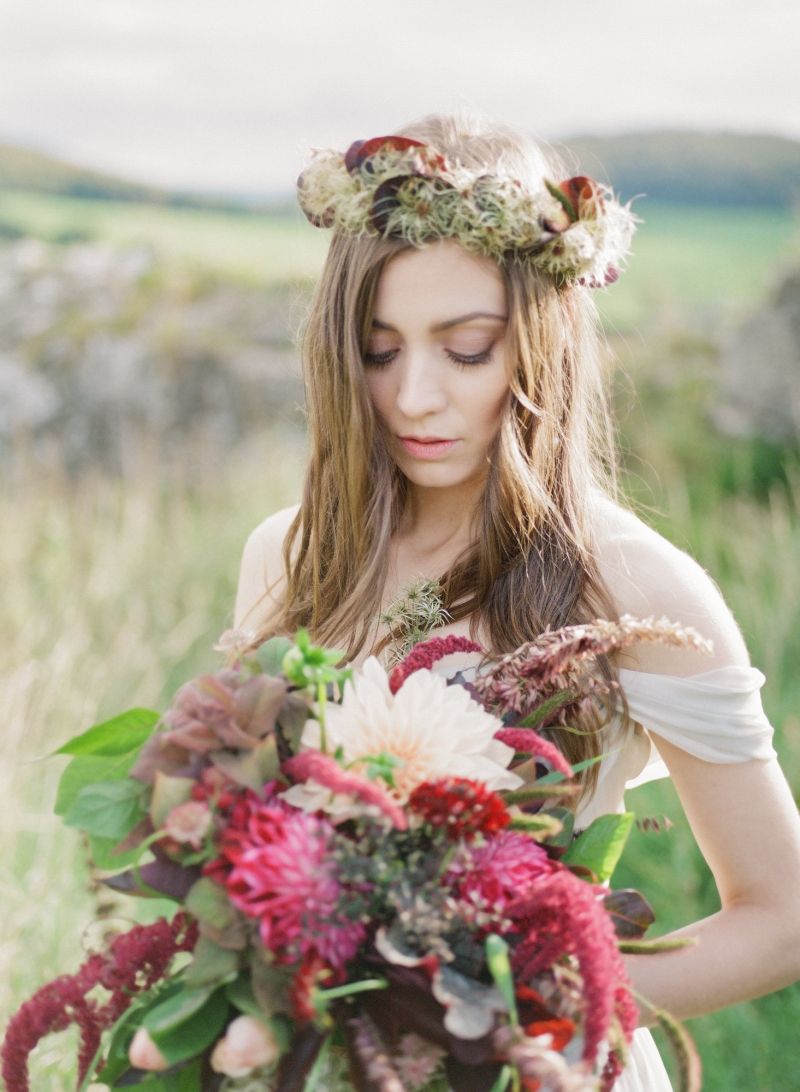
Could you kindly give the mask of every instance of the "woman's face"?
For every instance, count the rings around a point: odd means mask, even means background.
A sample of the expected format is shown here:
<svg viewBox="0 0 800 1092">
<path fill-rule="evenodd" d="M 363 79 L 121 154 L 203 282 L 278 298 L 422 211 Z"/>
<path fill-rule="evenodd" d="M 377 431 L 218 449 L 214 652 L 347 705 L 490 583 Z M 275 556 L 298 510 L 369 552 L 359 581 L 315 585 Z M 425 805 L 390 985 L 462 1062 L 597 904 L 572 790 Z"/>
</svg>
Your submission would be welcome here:
<svg viewBox="0 0 800 1092">
<path fill-rule="evenodd" d="M 373 320 L 364 359 L 366 382 L 375 409 L 389 433 L 392 456 L 409 481 L 421 487 L 450 487 L 484 480 L 487 469 L 486 455 L 498 429 L 509 386 L 504 341 L 507 316 L 506 289 L 499 269 L 493 260 L 473 255 L 456 242 L 448 239 L 401 252 L 387 263 L 379 279 L 373 313 Z"/>
</svg>

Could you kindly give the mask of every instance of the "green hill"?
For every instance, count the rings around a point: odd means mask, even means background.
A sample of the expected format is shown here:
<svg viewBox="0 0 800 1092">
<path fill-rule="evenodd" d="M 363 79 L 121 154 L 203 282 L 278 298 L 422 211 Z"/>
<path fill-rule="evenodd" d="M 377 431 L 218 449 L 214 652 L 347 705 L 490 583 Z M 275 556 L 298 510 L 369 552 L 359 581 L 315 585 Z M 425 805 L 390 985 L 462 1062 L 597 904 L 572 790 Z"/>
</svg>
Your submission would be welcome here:
<svg viewBox="0 0 800 1092">
<path fill-rule="evenodd" d="M 0 190 L 19 190 L 95 200 L 121 201 L 187 208 L 246 213 L 255 207 L 242 199 L 227 195 L 217 196 L 178 192 L 133 182 L 107 173 L 86 168 L 29 148 L 0 142 Z"/>
<path fill-rule="evenodd" d="M 614 189 L 626 198 L 641 193 L 654 200 L 680 204 L 791 207 L 800 200 L 800 141 L 771 135 L 661 130 L 600 137 L 583 135 L 565 139 L 564 146 L 575 153 L 581 172 L 613 183 Z"/>
</svg>

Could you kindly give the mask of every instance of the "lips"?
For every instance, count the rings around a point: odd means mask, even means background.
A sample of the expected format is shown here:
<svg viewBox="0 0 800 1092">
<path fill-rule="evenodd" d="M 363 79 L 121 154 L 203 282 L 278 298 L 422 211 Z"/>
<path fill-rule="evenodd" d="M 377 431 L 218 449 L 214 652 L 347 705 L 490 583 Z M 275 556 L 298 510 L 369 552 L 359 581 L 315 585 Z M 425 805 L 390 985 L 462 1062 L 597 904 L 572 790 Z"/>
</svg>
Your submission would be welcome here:
<svg viewBox="0 0 800 1092">
<path fill-rule="evenodd" d="M 402 436 L 400 439 L 405 441 L 406 440 L 418 443 L 429 443 L 452 442 L 451 438 L 437 437 Z"/>
</svg>

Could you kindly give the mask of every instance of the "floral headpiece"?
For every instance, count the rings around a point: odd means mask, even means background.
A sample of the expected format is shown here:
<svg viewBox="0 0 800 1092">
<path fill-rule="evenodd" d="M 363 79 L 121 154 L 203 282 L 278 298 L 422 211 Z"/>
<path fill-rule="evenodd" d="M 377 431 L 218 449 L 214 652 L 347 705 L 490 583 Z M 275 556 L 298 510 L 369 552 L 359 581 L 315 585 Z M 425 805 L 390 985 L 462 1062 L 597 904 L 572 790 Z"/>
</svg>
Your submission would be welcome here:
<svg viewBox="0 0 800 1092">
<path fill-rule="evenodd" d="M 355 235 L 380 235 L 405 239 L 418 246 L 426 240 L 454 237 L 473 251 L 502 261 L 508 254 L 529 261 L 560 282 L 599 287 L 615 282 L 629 249 L 638 218 L 616 199 L 609 188 L 583 175 L 557 183 L 545 180 L 541 192 L 531 193 L 511 175 L 479 172 L 451 160 L 420 141 L 396 134 L 352 142 L 345 154 L 331 149 L 312 149 L 312 159 L 297 179 L 298 204 L 312 225 Z"/>
</svg>

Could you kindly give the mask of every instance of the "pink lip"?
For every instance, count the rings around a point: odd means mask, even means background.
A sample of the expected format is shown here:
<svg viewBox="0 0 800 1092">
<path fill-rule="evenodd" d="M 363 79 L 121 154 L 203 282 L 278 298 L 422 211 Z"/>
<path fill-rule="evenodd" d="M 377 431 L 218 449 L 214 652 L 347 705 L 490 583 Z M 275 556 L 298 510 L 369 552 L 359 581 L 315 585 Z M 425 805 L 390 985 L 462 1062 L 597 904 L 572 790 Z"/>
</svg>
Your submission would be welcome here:
<svg viewBox="0 0 800 1092">
<path fill-rule="evenodd" d="M 453 439 L 427 438 L 423 440 L 412 437 L 399 437 L 401 443 L 409 454 L 421 459 L 435 459 L 445 454 L 453 447 L 457 440 Z"/>
<path fill-rule="evenodd" d="M 452 438 L 439 437 L 435 436 L 427 436 L 423 437 L 411 435 L 399 437 L 404 440 L 408 439 L 419 443 L 450 442 Z"/>
</svg>

